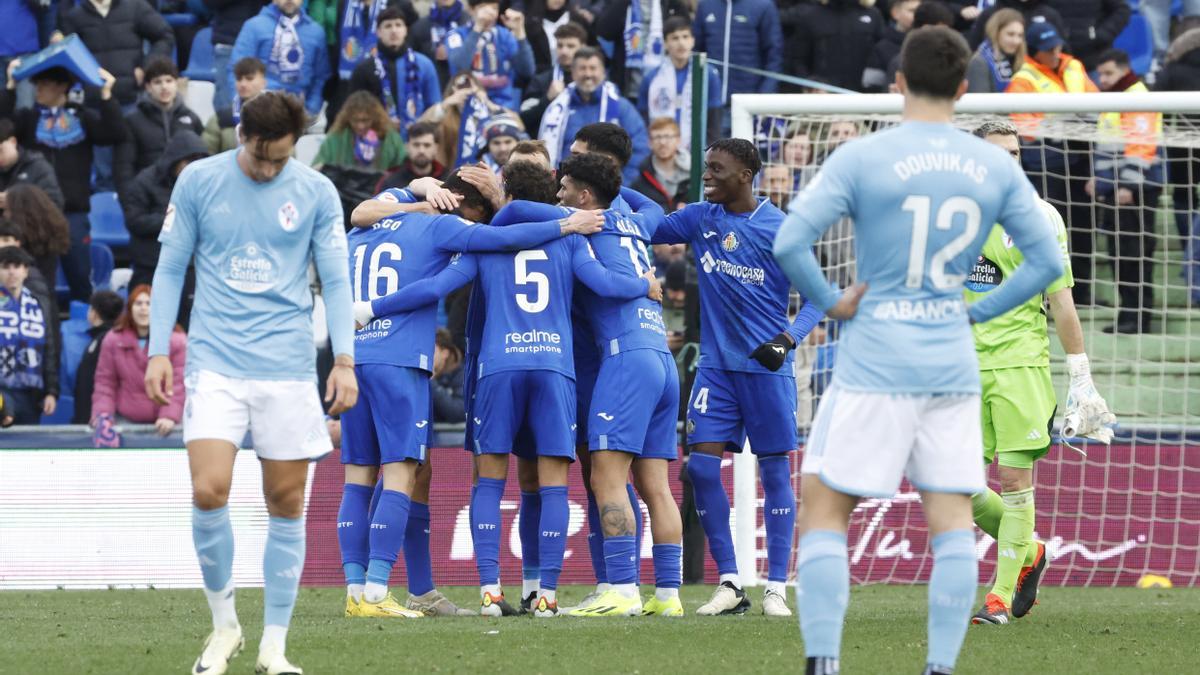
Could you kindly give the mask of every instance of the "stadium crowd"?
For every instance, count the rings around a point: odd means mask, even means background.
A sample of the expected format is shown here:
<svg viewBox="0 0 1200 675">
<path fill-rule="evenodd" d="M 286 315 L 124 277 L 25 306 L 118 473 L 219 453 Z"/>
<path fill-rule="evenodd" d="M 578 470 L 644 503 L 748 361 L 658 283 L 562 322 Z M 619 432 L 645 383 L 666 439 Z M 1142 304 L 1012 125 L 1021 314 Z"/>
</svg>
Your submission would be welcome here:
<svg viewBox="0 0 1200 675">
<path fill-rule="evenodd" d="M 24 425 L 53 420 L 95 424 L 98 417 L 152 423 L 165 434 L 178 423 L 182 400 L 159 408 L 133 394 L 137 368 L 144 369 L 148 296 L 173 183 L 190 161 L 234 148 L 241 103 L 266 89 L 299 95 L 311 117 L 309 162 L 335 181 L 347 212 L 377 191 L 479 162 L 497 172 L 514 150 L 533 138 L 557 166 L 580 128 L 597 120 L 618 123 L 634 141 L 623 181 L 671 212 L 689 200 L 693 52 L 708 53 L 707 142 L 729 134 L 729 95 L 742 92 L 888 91 L 904 34 L 916 26 L 941 24 L 963 31 L 976 53 L 969 70 L 971 92 L 1048 92 L 1194 90 L 1200 85 L 1200 9 L 1190 1 L 1174 20 L 1166 1 L 1144 0 L 1139 10 L 1153 37 L 1150 71 L 1133 73 L 1128 56 L 1112 45 L 1134 14 L 1126 0 L 841 0 L 272 0 L 30 0 L 3 3 L 0 67 L 8 78 L 0 96 L 0 384 L 6 395 L 4 416 Z M 1097 228 L 1115 231 L 1120 315 L 1112 330 L 1131 334 L 1152 329 L 1153 206 L 1169 190 L 1181 238 L 1193 237 L 1192 155 L 1167 153 L 1149 137 L 1143 142 L 1079 152 L 1074 140 L 1049 141 L 1022 159 L 1046 198 L 1067 213 L 1078 303 L 1093 303 L 1091 253 Z M 864 131 L 852 120 L 829 124 L 765 129 L 759 146 L 766 164 L 758 189 L 783 208 L 839 143 Z M 653 255 L 664 284 L 670 343 L 686 386 L 698 352 L 696 268 L 685 246 L 656 246 Z M 446 299 L 434 378 L 437 421 L 460 422 L 462 329 L 468 290 Z M 19 82 L 14 75 L 22 60 L 74 33 L 102 66 L 103 87 L 82 86 L 65 68 L 51 68 Z M 112 247 L 92 241 L 92 210 L 102 196 L 115 194 L 128 240 Z M 213 83 L 212 104 L 197 105 L 187 90 L 205 78 Z M 796 361 L 811 369 L 823 328 L 810 337 L 811 354 Z M 1140 122 L 1158 134 L 1161 115 Z M 178 325 L 186 332 L 189 305 L 185 300 Z M 1200 301 L 1200 279 L 1190 279 L 1193 297 Z M 112 274 L 112 256 L 130 272 Z M 1126 128 L 1121 117 L 1100 122 Z M 55 414 L 65 397 L 72 409 Z"/>
</svg>

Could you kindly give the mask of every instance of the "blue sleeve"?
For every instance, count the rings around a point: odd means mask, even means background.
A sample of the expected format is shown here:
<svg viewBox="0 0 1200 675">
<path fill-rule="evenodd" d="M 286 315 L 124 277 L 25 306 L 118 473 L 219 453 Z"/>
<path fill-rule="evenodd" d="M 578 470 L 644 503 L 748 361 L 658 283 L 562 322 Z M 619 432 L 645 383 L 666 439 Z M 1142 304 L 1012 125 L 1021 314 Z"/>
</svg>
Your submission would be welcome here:
<svg viewBox="0 0 1200 675">
<path fill-rule="evenodd" d="M 839 294 L 827 281 L 812 248 L 828 228 L 849 212 L 853 197 L 853 181 L 849 180 L 848 166 L 853 162 L 852 153 L 844 151 L 832 154 L 815 178 L 790 204 L 788 215 L 777 233 L 774 245 L 774 257 L 795 288 L 822 311 L 828 310 L 839 299 Z"/>
<path fill-rule="evenodd" d="M 661 206 L 638 191 L 622 186 L 620 190 L 620 195 L 635 214 L 641 215 L 648 230 L 652 235 L 662 223 L 666 214 Z"/>
<path fill-rule="evenodd" d="M 974 322 L 984 322 L 1003 314 L 1041 292 L 1062 275 L 1063 265 L 1055 231 L 1038 205 L 1035 191 L 1021 170 L 1014 163 L 1008 162 L 1012 166 L 1010 184 L 999 219 L 1000 223 L 1012 237 L 1015 245 L 1024 254 L 1024 261 L 993 291 L 969 307 L 968 314 Z"/>
<path fill-rule="evenodd" d="M 623 171 L 623 183 L 632 185 L 637 179 L 640 173 L 640 168 L 650 153 L 647 129 L 642 117 L 628 100 L 621 99 L 620 125 L 628 132 L 633 144 L 633 152 Z"/>
<path fill-rule="evenodd" d="M 453 258 L 448 266 L 432 277 L 411 282 L 393 293 L 386 295 L 371 302 L 373 312 L 375 316 L 384 316 L 412 310 L 432 304 L 449 293 L 471 281 L 476 277 L 478 269 L 477 259 L 470 255 L 458 255 Z"/>
<path fill-rule="evenodd" d="M 768 2 L 761 17 L 760 29 L 762 33 L 762 47 L 764 54 L 764 64 L 763 69 L 769 72 L 782 72 L 783 66 L 783 38 L 780 20 L 774 3 Z M 759 93 L 775 93 L 778 88 L 778 82 L 773 78 L 765 77 L 760 79 Z"/>
<path fill-rule="evenodd" d="M 569 216 L 571 212 L 563 207 L 522 200 L 516 200 L 502 207 L 495 215 L 491 221 L 491 226 L 504 226 L 519 223 L 526 223 L 559 219 Z"/>
<path fill-rule="evenodd" d="M 192 185 L 196 182 L 196 173 L 185 169 L 177 181 L 172 193 L 159 238 L 161 250 L 152 283 L 150 335 L 148 349 L 148 356 L 170 355 L 170 338 L 176 322 L 186 272 L 192 258 L 198 238 L 197 212 L 191 198 Z M 345 256 L 340 264 L 345 265 Z"/>
<path fill-rule="evenodd" d="M 824 312 L 818 308 L 812 303 L 805 301 L 795 320 L 785 331 L 794 341 L 798 346 L 812 330 L 824 317 Z"/>
<path fill-rule="evenodd" d="M 705 208 L 704 202 L 689 204 L 663 218 L 652 237 L 651 244 L 685 244 L 691 242 Z"/>
<path fill-rule="evenodd" d="M 424 58 L 421 54 L 420 67 L 420 75 L 424 101 L 427 109 L 441 102 L 442 100 L 442 93 L 436 68 L 431 60 Z M 419 115 L 425 111 L 418 111 Z"/>
<path fill-rule="evenodd" d="M 514 44 L 515 54 L 513 58 L 513 69 L 517 77 L 516 79 L 527 80 L 533 76 L 535 68 L 534 57 L 531 46 L 528 40 L 518 40 L 508 31 L 508 37 Z"/>
<path fill-rule="evenodd" d="M 314 49 L 315 59 L 313 66 L 313 78 L 309 85 L 306 95 L 306 108 L 311 115 L 316 115 L 320 113 L 323 102 L 322 91 L 331 74 L 328 51 L 325 47 L 324 32 L 322 28 L 320 32 L 321 38 L 318 44 L 318 48 Z"/>
<path fill-rule="evenodd" d="M 597 260 L 587 240 L 579 235 L 571 235 L 572 261 L 575 277 L 591 290 L 602 297 L 621 299 L 634 299 L 646 295 L 649 290 L 649 281 L 643 278 L 615 272 L 607 268 Z"/>
<path fill-rule="evenodd" d="M 455 216 L 440 216 L 432 229 L 436 247 L 442 250 L 456 252 L 481 252 L 511 250 L 519 250 L 539 245 L 561 236 L 561 227 L 557 219 L 550 221 L 518 224 L 505 227 L 498 227 L 487 225 L 478 225 Z"/>
<path fill-rule="evenodd" d="M 343 354 L 353 356 L 354 334 L 353 302 L 347 265 L 348 255 L 347 242 L 344 225 L 344 216 L 337 190 L 329 180 L 322 179 L 322 187 L 327 193 L 321 204 L 321 211 L 317 214 L 311 241 L 311 254 L 321 282 L 321 292 L 326 310 L 326 319 L 332 350 L 335 356 Z"/>
<path fill-rule="evenodd" d="M 454 75 L 460 72 L 471 72 L 471 63 L 480 34 L 471 29 L 464 31 L 456 29 L 445 36 L 445 42 L 447 49 L 447 60 L 450 74 Z"/>
</svg>

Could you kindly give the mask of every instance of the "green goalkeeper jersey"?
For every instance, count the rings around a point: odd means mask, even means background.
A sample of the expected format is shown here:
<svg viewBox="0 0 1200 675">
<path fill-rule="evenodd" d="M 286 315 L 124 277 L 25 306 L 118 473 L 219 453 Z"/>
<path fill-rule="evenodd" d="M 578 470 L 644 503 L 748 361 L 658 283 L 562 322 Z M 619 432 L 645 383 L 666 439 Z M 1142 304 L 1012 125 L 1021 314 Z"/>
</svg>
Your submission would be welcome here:
<svg viewBox="0 0 1200 675">
<path fill-rule="evenodd" d="M 990 321 L 973 325 L 976 350 L 981 370 L 990 370 L 1015 367 L 1049 367 L 1049 343 L 1043 295 L 1039 294 L 1005 314 Z M 968 302 L 976 302 L 996 288 L 1023 260 L 1023 255 L 1014 245 L 1012 239 L 1000 226 L 995 224 L 966 283 L 965 297 Z M 1051 225 L 1056 231 L 1063 260 L 1064 274 L 1046 289 L 1046 294 L 1074 286 L 1069 260 L 1066 230 L 1062 218 L 1054 207 L 1045 201 L 1039 200 Z"/>
</svg>

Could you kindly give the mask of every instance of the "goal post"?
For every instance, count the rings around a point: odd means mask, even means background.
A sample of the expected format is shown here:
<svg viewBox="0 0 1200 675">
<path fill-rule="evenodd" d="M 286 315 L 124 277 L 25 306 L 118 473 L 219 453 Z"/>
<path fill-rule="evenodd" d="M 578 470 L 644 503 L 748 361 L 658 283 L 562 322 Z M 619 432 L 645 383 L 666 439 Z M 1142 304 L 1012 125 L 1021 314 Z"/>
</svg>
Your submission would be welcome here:
<svg viewBox="0 0 1200 675">
<path fill-rule="evenodd" d="M 1059 405 L 1050 453 L 1036 464 L 1037 535 L 1046 542 L 1052 564 L 1048 584 L 1129 586 L 1147 574 L 1165 577 L 1177 585 L 1200 585 L 1200 274 L 1200 92 L 1070 94 L 967 94 L 956 103 L 956 125 L 968 131 L 987 119 L 1020 119 L 1023 167 L 1040 194 L 1058 209 L 1068 227 L 1077 283 L 1091 289 L 1079 309 L 1096 385 L 1119 420 L 1112 446 L 1058 437 L 1068 383 L 1062 350 L 1050 320 L 1051 368 Z M 764 159 L 756 190 L 784 207 L 817 172 L 823 159 L 845 140 L 899 124 L 904 101 L 901 95 L 736 94 L 731 97 L 732 136 L 754 140 Z M 928 535 L 915 490 L 906 482 L 892 499 L 863 499 L 852 517 L 849 540 L 852 577 L 858 583 L 924 583 L 933 562 L 927 552 Z M 1138 189 L 1133 206 L 1115 190 L 1107 197 L 1094 179 L 1096 170 L 1121 157 L 1128 140 L 1097 123 L 1108 113 L 1164 113 L 1163 128 L 1153 141 L 1162 170 L 1160 182 Z M 744 584 L 762 583 L 766 570 L 761 491 L 753 456 L 744 452 L 733 459 L 735 550 Z M 808 423 L 836 362 L 838 325 L 826 321 L 824 341 L 797 349 L 802 451 Z M 847 219 L 832 228 L 815 247 L 830 281 L 845 285 L 854 279 L 853 224 Z M 993 573 L 994 541 L 980 532 L 977 537 L 982 581 Z M 1137 332 L 1112 332 L 1128 315 L 1136 318 Z M 793 484 L 799 494 L 799 463 L 793 462 Z M 1086 457 L 1069 449 L 1063 440 L 1088 452 Z"/>
</svg>

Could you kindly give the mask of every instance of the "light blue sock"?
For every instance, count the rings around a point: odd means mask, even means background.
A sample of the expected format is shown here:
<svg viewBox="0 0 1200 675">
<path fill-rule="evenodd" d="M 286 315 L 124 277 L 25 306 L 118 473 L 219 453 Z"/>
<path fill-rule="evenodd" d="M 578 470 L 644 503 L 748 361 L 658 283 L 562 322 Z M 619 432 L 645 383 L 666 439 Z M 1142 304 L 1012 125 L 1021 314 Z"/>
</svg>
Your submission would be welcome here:
<svg viewBox="0 0 1200 675">
<path fill-rule="evenodd" d="M 719 574 L 737 574 L 738 570 L 730 526 L 730 503 L 720 475 L 721 458 L 701 453 L 692 453 L 689 457 L 687 470 L 692 481 L 697 511 L 709 545 L 710 552 L 716 564 Z"/>
<path fill-rule="evenodd" d="M 562 569 L 569 518 L 569 506 L 566 486 L 549 486 L 539 488 L 541 500 L 539 554 L 541 566 L 541 588 L 547 590 L 556 590 L 559 576 Z"/>
<path fill-rule="evenodd" d="M 934 560 L 928 588 L 928 652 L 927 665 L 934 668 L 950 669 L 954 667 L 968 627 L 978 581 L 978 560 L 976 556 L 973 530 L 963 529 L 945 532 L 933 538 L 931 544 Z"/>
<path fill-rule="evenodd" d="M 480 586 L 487 586 L 499 583 L 500 575 L 499 561 L 501 534 L 501 503 L 506 481 L 502 479 L 481 478 L 478 481 L 472 504 L 472 515 L 474 520 L 473 541 Z"/>
<path fill-rule="evenodd" d="M 540 578 L 539 534 L 541 503 L 541 498 L 538 492 L 529 492 L 521 491 L 519 518 L 519 536 L 522 552 L 522 580 L 533 580 Z"/>
<path fill-rule="evenodd" d="M 369 520 L 370 504 L 373 490 L 370 486 L 348 483 L 343 486 L 343 496 L 338 515 L 337 530 L 339 546 L 347 585 L 365 585 L 366 567 L 369 561 Z"/>
<path fill-rule="evenodd" d="M 681 559 L 682 555 L 682 546 L 678 544 L 653 544 L 652 549 L 653 563 L 655 574 L 655 588 L 680 588 L 682 579 Z"/>
<path fill-rule="evenodd" d="M 428 504 L 414 501 L 410 504 L 408 522 L 403 545 L 408 590 L 411 595 L 420 596 L 434 589 L 430 545 L 430 514 Z"/>
<path fill-rule="evenodd" d="M 305 522 L 303 518 L 291 519 L 271 516 L 268 525 L 268 535 L 264 551 L 263 565 L 264 579 L 264 625 L 285 627 L 289 625 L 305 560 Z"/>
<path fill-rule="evenodd" d="M 764 495 L 764 518 L 767 543 L 768 581 L 786 582 L 795 528 L 796 513 L 795 508 L 796 501 L 791 482 L 791 466 L 789 453 L 759 458 L 759 465 Z"/>
<path fill-rule="evenodd" d="M 227 506 L 205 511 L 194 506 L 192 517 L 193 541 L 200 564 L 204 585 L 207 590 L 215 592 L 225 589 L 231 581 L 234 552 L 234 544 L 233 533 Z"/>
<path fill-rule="evenodd" d="M 370 560 L 366 577 L 368 583 L 387 586 L 392 570 L 404 541 L 411 501 L 408 495 L 398 491 L 384 489 L 371 522 L 369 538 Z M 378 602 L 377 598 L 371 601 Z"/>
<path fill-rule="evenodd" d="M 811 530 L 800 538 L 796 591 L 796 599 L 806 658 L 839 658 L 843 624 L 849 600 L 849 572 L 846 534 L 827 530 Z"/>
</svg>

